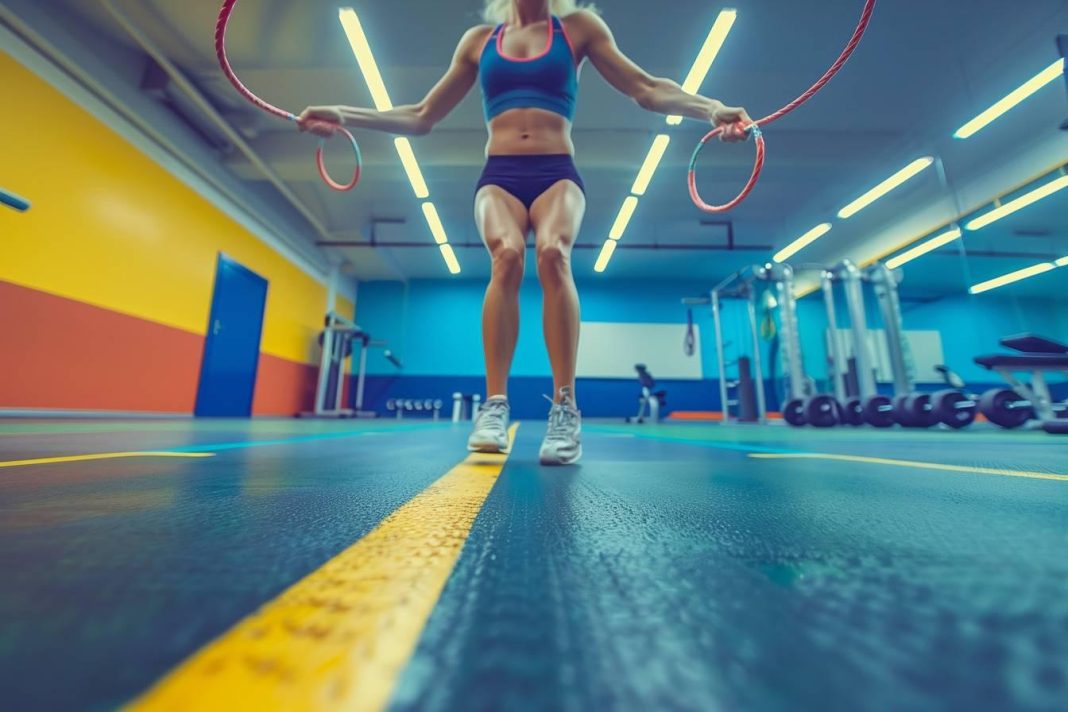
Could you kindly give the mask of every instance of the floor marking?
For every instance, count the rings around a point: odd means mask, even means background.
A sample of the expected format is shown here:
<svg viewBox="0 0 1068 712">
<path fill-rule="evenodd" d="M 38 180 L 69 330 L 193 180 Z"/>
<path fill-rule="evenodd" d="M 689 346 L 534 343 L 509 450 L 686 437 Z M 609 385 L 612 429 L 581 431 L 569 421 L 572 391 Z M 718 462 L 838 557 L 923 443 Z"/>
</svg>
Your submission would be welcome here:
<svg viewBox="0 0 1068 712">
<path fill-rule="evenodd" d="M 198 458 L 211 457 L 215 454 L 211 452 L 142 451 L 132 452 L 100 453 L 79 455 L 49 457 L 10 461 L 0 461 L 0 468 L 7 468 L 27 466 L 99 460 L 148 457 L 159 458 Z"/>
<path fill-rule="evenodd" d="M 398 432 L 409 432 L 415 430 L 433 429 L 431 424 L 423 425 L 400 426 L 384 429 L 357 431 L 351 431 L 336 433 L 324 433 L 281 439 L 242 441 L 219 443 L 209 443 L 169 448 L 168 452 L 181 453 L 212 452 L 248 448 L 302 443 L 317 441 L 342 439 L 367 436 L 375 434 Z"/>
<path fill-rule="evenodd" d="M 153 710 L 224 709 L 343 709 L 377 711 L 386 707 L 400 673 L 408 661 L 464 545 L 474 521 L 509 455 L 474 453 L 381 522 L 374 530 L 197 652 L 132 704 L 133 708 Z M 510 444 L 514 442 L 518 422 L 509 431 Z"/>
<path fill-rule="evenodd" d="M 859 456 L 813 453 L 790 453 L 786 454 L 752 453 L 748 457 L 759 459 L 816 459 L 906 467 L 914 468 L 1018 477 L 1053 480 L 1068 481 L 1068 475 L 1060 474 L 958 465 Z"/>
</svg>

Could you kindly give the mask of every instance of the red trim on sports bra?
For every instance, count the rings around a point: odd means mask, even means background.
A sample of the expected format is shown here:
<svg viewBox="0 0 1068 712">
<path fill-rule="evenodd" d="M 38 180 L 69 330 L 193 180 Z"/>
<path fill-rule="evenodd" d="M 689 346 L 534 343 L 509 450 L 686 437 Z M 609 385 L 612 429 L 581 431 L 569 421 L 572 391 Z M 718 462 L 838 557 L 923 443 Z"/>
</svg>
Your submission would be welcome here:
<svg viewBox="0 0 1068 712">
<path fill-rule="evenodd" d="M 551 16 L 547 22 L 548 30 L 548 34 L 546 46 L 540 54 L 527 58 L 519 58 L 508 55 L 504 52 L 503 45 L 503 40 L 507 25 L 507 23 L 502 23 L 500 31 L 497 35 L 497 41 L 496 46 L 498 54 L 505 60 L 516 62 L 527 62 L 534 61 L 543 57 L 548 54 L 552 47 L 555 32 Z"/>
</svg>

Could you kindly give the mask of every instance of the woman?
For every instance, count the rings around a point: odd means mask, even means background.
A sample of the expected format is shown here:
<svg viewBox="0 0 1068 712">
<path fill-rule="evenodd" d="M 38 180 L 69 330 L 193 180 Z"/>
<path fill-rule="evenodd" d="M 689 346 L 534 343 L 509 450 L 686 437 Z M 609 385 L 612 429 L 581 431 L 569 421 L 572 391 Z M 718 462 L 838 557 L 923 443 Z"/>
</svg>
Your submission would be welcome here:
<svg viewBox="0 0 1068 712">
<path fill-rule="evenodd" d="M 477 226 L 493 263 L 482 314 L 487 395 L 468 443 L 470 451 L 503 452 L 508 446 L 507 380 L 518 335 L 518 295 L 523 275 L 527 234 L 534 231 L 537 273 L 544 293 L 543 330 L 553 374 L 555 394 L 539 459 L 543 465 L 565 465 L 581 457 L 580 415 L 575 398 L 575 376 L 579 326 L 579 304 L 571 269 L 570 254 L 585 211 L 584 185 L 572 159 L 571 122 L 575 109 L 578 70 L 587 58 L 611 85 L 649 111 L 683 116 L 725 126 L 724 141 L 744 141 L 751 121 L 744 109 L 728 107 L 716 100 L 685 93 L 675 81 L 650 76 L 620 52 L 607 25 L 594 10 L 577 8 L 574 0 L 487 0 L 484 16 L 488 24 L 472 28 L 461 38 L 449 69 L 421 102 L 383 112 L 351 107 L 310 107 L 300 116 L 301 129 L 328 133 L 310 121 L 326 120 L 357 128 L 424 136 L 459 104 L 479 79 L 489 134 L 486 165 L 475 191 L 474 209 Z"/>
</svg>

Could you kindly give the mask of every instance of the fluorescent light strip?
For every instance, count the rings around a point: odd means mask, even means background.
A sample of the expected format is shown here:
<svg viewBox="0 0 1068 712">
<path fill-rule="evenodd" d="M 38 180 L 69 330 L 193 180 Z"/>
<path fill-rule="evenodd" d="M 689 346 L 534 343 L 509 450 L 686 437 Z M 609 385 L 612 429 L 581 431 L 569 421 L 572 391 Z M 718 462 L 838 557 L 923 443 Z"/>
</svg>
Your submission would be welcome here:
<svg viewBox="0 0 1068 712">
<path fill-rule="evenodd" d="M 600 273 L 604 272 L 616 248 L 617 242 L 610 239 L 605 241 L 594 268 L 596 272 Z"/>
<path fill-rule="evenodd" d="M 1068 266 L 1068 256 L 1066 256 L 1055 260 L 1054 264 L 1059 267 L 1063 267 Z"/>
<path fill-rule="evenodd" d="M 891 269 L 895 269 L 919 257 L 954 241 L 958 239 L 962 236 L 962 232 L 958 229 L 954 228 L 888 260 L 885 264 Z"/>
<path fill-rule="evenodd" d="M 340 8 L 339 13 L 339 18 L 367 84 L 377 110 L 384 111 L 394 108 L 392 104 L 358 17 L 354 9 L 350 8 Z"/>
<path fill-rule="evenodd" d="M 439 249 L 451 274 L 459 274 L 461 269 L 454 252 L 452 246 L 446 243 L 439 245 Z"/>
<path fill-rule="evenodd" d="M 724 9 L 719 14 L 711 28 L 705 42 L 682 85 L 682 89 L 689 94 L 695 94 L 703 83 L 713 63 L 721 49 L 737 18 L 737 11 L 733 9 Z M 677 115 L 670 115 L 666 120 L 669 125 L 680 125 L 683 117 Z"/>
<path fill-rule="evenodd" d="M 436 243 L 440 245 L 448 242 L 446 234 L 436 208 L 432 202 L 424 202 L 422 206 L 423 213 Z"/>
<path fill-rule="evenodd" d="M 963 139 L 971 137 L 1049 83 L 1053 81 L 1064 73 L 1064 58 L 1058 60 L 1034 77 L 957 130 L 954 134 L 954 138 Z"/>
<path fill-rule="evenodd" d="M 972 220 L 965 225 L 966 230 L 975 231 L 985 227 L 1040 200 L 1068 187 L 1068 175 L 1064 175 L 1022 196 L 1004 204 L 979 217 Z"/>
<path fill-rule="evenodd" d="M 398 137 L 394 139 L 395 146 L 403 166 L 417 198 L 422 199 L 429 197 L 429 191 L 424 179 L 410 143 L 409 139 L 405 137 Z"/>
<path fill-rule="evenodd" d="M 914 177 L 933 164 L 935 158 L 928 156 L 914 161 L 839 211 L 838 218 L 845 219 L 851 217 Z"/>
<path fill-rule="evenodd" d="M 801 250 L 830 231 L 833 226 L 829 223 L 824 223 L 815 227 L 797 239 L 792 243 L 774 255 L 773 260 L 777 263 L 782 263 Z"/>
<path fill-rule="evenodd" d="M 633 196 L 629 196 L 625 199 L 609 235 L 610 240 L 619 240 L 623 235 L 633 215 L 638 203 L 638 198 Z"/>
<path fill-rule="evenodd" d="M 1015 271 L 987 281 L 972 286 L 968 291 L 972 294 L 978 294 L 1038 275 L 1049 271 L 1055 269 L 1055 264 L 1046 262 L 1034 265 L 1030 267 Z"/>
<path fill-rule="evenodd" d="M 670 142 L 670 137 L 665 134 L 658 134 L 655 139 L 644 161 L 631 190 L 632 194 L 640 196 L 644 195 L 653 176 L 659 165 Z"/>
<path fill-rule="evenodd" d="M 355 10 L 351 8 L 341 8 L 338 13 L 340 22 L 348 39 L 377 111 L 387 111 L 394 108 L 367 39 Z M 410 182 L 415 196 L 420 199 L 429 198 L 429 190 L 420 169 L 409 140 L 405 137 L 397 137 L 394 141 L 399 158 Z M 447 243 L 447 237 L 433 203 L 423 203 L 422 208 L 435 241 L 439 244 L 442 254 L 451 273 L 456 274 L 460 273 L 460 266 L 451 247 Z"/>
</svg>

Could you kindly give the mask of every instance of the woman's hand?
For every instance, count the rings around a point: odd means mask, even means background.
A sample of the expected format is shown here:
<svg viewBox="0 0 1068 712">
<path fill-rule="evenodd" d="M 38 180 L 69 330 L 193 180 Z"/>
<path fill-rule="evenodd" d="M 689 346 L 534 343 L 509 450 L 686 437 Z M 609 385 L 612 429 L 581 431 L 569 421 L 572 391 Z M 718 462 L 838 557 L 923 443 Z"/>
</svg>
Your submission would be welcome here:
<svg viewBox="0 0 1068 712">
<path fill-rule="evenodd" d="M 344 124 L 344 118 L 339 107 L 335 106 L 315 106 L 306 108 L 298 117 L 297 122 L 300 131 L 309 132 L 320 137 L 329 138 L 335 133 L 337 127 Z"/>
<path fill-rule="evenodd" d="M 749 136 L 749 129 L 753 122 L 744 108 L 725 106 L 722 102 L 713 100 L 714 105 L 709 114 L 709 121 L 716 127 L 723 127 L 723 131 L 720 135 L 720 140 L 727 142 L 737 142 L 746 141 Z"/>
</svg>

